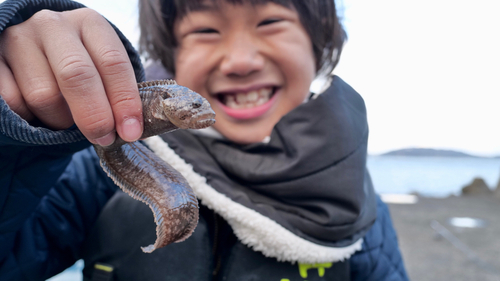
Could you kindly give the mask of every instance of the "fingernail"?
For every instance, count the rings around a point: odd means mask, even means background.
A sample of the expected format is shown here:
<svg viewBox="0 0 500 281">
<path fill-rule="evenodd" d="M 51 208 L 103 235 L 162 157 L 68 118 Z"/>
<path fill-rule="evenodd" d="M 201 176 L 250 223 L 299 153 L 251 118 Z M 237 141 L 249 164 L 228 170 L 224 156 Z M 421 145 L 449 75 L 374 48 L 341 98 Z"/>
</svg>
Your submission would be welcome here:
<svg viewBox="0 0 500 281">
<path fill-rule="evenodd" d="M 114 131 L 105 136 L 94 140 L 94 142 L 101 146 L 108 146 L 114 143 L 116 136 Z"/>
<path fill-rule="evenodd" d="M 122 133 L 121 137 L 126 141 L 134 141 L 140 138 L 142 133 L 141 125 L 140 124 L 138 120 L 134 118 L 129 118 L 124 121 L 122 125 Z"/>
</svg>

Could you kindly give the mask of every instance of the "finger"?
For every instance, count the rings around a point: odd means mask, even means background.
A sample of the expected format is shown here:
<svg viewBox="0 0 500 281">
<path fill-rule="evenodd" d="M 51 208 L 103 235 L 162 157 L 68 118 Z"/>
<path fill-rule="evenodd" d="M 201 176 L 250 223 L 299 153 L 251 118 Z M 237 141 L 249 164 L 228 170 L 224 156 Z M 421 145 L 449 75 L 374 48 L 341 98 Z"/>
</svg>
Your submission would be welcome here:
<svg viewBox="0 0 500 281">
<path fill-rule="evenodd" d="M 74 121 L 81 131 L 91 142 L 103 145 L 109 145 L 114 141 L 115 137 L 114 124 L 115 124 L 111 108 L 98 72 L 81 40 L 79 32 L 75 32 L 75 27 L 68 25 L 61 13 L 56 13 L 48 12 L 39 16 L 47 17 L 50 19 L 44 21 L 50 26 L 40 31 L 43 35 L 41 44 L 53 72 L 59 88 L 67 103 L 71 111 Z M 74 17 L 79 15 L 72 14 Z"/>
<path fill-rule="evenodd" d="M 7 65 L 3 58 L 0 58 L 0 94 L 11 110 L 18 114 L 22 118 L 28 122 L 33 120 L 34 116 L 27 107 L 25 102 L 17 85 L 15 78 L 10 69 Z"/>
<path fill-rule="evenodd" d="M 127 141 L 134 141 L 140 138 L 143 129 L 142 106 L 132 65 L 125 49 L 122 43 L 116 33 L 105 19 L 99 15 L 93 15 L 85 18 L 82 31 L 82 40 L 90 55 L 98 71 L 103 82 L 104 87 L 114 115 L 116 129 L 121 138 Z"/>
<path fill-rule="evenodd" d="M 24 29 L 17 31 L 18 27 L 13 27 L 9 32 L 15 35 L 15 40 L 6 40 L 6 59 L 11 67 L 16 80 L 19 81 L 18 86 L 27 109 L 39 119 L 46 126 L 53 129 L 66 129 L 74 124 L 69 108 L 60 92 L 47 60 L 37 44 L 31 40 L 32 36 Z M 5 39 L 13 39 L 13 36 L 11 36 Z"/>
</svg>

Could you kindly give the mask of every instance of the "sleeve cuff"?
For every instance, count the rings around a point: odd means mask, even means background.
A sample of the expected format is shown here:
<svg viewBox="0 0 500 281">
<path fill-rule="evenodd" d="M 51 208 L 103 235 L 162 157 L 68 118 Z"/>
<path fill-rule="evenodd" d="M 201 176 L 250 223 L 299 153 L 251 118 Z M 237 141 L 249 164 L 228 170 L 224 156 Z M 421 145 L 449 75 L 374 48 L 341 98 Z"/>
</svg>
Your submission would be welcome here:
<svg viewBox="0 0 500 281">
<path fill-rule="evenodd" d="M 66 130 L 54 131 L 41 127 L 33 127 L 27 122 L 14 112 L 10 108 L 6 103 L 3 98 L 0 97 L 0 133 L 6 138 L 5 142 L 12 144 L 37 145 L 57 145 L 67 143 L 73 143 L 85 140 L 85 138 L 81 132 L 75 127 Z"/>
</svg>

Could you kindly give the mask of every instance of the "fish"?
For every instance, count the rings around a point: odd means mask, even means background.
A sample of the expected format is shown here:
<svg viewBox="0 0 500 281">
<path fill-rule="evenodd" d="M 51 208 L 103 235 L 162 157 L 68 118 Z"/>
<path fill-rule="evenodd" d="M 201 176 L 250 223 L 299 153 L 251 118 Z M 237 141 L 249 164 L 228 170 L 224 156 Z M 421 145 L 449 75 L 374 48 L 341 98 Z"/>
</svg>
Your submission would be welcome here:
<svg viewBox="0 0 500 281">
<path fill-rule="evenodd" d="M 155 243 L 141 248 L 143 252 L 150 253 L 156 250 L 174 242 L 182 242 L 190 236 L 197 225 L 199 216 L 198 201 L 192 189 L 184 177 L 175 169 L 157 156 L 139 141 L 128 143 L 118 136 L 111 146 L 100 146 L 94 143 L 94 148 L 100 160 L 100 165 L 106 173 L 122 190 L 133 198 L 146 203 L 152 211 L 156 225 L 156 238 Z M 215 114 L 207 100 L 197 93 L 185 87 L 179 85 L 173 80 L 157 80 L 138 83 L 138 87 L 143 109 L 144 130 L 141 139 L 181 129 L 200 129 L 209 127 L 215 123 Z"/>
</svg>

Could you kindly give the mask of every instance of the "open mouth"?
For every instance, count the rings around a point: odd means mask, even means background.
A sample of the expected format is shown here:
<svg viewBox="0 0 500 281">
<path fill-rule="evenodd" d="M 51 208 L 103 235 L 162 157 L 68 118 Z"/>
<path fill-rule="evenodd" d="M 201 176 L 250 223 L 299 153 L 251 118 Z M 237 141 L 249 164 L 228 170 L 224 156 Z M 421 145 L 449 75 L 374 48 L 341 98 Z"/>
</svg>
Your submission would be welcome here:
<svg viewBox="0 0 500 281">
<path fill-rule="evenodd" d="M 227 107 L 233 109 L 247 109 L 257 107 L 262 105 L 268 102 L 272 98 L 276 91 L 276 87 L 266 87 L 260 89 L 247 92 L 227 93 L 222 93 L 217 95 L 218 100 Z"/>
</svg>

